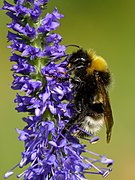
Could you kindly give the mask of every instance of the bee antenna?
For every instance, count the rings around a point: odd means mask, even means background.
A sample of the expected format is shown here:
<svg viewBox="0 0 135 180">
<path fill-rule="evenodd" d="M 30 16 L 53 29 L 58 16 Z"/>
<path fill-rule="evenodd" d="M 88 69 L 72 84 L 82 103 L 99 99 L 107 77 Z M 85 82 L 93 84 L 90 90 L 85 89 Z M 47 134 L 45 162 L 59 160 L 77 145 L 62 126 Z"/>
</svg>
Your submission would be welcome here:
<svg viewBox="0 0 135 180">
<path fill-rule="evenodd" d="M 71 47 L 69 46 L 74 47 L 81 49 L 82 48 L 78 45 L 74 44 L 68 44 L 70 45 L 66 45 L 66 47 Z"/>
</svg>

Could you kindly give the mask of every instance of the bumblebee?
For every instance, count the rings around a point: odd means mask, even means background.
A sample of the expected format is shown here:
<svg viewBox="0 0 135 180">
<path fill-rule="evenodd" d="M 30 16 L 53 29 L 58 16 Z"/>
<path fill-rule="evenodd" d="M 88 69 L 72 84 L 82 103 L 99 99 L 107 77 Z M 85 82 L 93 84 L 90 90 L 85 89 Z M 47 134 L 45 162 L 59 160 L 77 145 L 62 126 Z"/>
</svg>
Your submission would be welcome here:
<svg viewBox="0 0 135 180">
<path fill-rule="evenodd" d="M 111 133 L 113 124 L 112 110 L 111 109 L 108 93 L 108 88 L 111 83 L 111 78 L 107 63 L 106 62 L 102 57 L 96 55 L 92 50 L 88 51 L 86 51 L 80 48 L 80 49 L 75 52 L 72 53 L 68 60 L 68 71 L 71 76 L 74 90 L 75 90 L 74 104 L 75 106 L 75 112 L 72 118 L 68 124 L 69 127 L 72 127 L 72 125 L 77 125 L 77 129 L 74 133 L 75 136 L 80 137 L 84 137 L 89 135 L 87 134 L 94 134 L 98 132 L 102 127 L 105 123 L 106 129 L 107 139 L 107 143 L 109 143 L 111 137 Z"/>
</svg>

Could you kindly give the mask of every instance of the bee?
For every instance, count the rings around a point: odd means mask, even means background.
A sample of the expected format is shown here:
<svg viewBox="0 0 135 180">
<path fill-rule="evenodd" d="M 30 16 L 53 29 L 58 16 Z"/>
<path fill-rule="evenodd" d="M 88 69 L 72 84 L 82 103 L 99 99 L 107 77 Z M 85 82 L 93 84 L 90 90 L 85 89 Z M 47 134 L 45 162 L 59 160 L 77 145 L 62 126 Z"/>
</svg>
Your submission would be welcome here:
<svg viewBox="0 0 135 180">
<path fill-rule="evenodd" d="M 89 135 L 87 134 L 94 134 L 98 132 L 102 127 L 105 123 L 106 128 L 107 142 L 108 143 L 110 142 L 111 134 L 113 123 L 113 119 L 112 112 L 109 99 L 108 92 L 109 85 L 111 84 L 111 77 L 110 72 L 108 68 L 107 62 L 101 57 L 96 55 L 93 50 L 87 51 L 86 51 L 81 48 L 80 47 L 77 51 L 72 53 L 68 59 L 68 71 L 72 79 L 73 87 L 75 91 L 74 103 L 75 107 L 75 109 L 74 107 L 75 112 L 72 117 L 68 124 L 69 127 L 72 127 L 72 125 L 77 125 L 77 129 L 74 133 L 75 136 L 80 137 L 84 137 Z"/>
</svg>

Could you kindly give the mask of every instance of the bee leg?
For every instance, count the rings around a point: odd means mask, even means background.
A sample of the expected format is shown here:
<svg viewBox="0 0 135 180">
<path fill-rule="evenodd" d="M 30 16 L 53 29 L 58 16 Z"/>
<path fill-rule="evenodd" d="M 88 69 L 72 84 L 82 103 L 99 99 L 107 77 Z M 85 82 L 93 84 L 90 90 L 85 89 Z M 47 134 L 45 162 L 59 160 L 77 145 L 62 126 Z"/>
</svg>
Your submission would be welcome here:
<svg viewBox="0 0 135 180">
<path fill-rule="evenodd" d="M 82 103 L 79 99 L 77 102 L 77 104 L 75 104 L 75 112 L 80 113 L 82 112 Z"/>
<path fill-rule="evenodd" d="M 70 76 L 71 82 L 72 83 L 78 85 L 82 83 L 82 80 L 78 77 L 73 77 L 75 78 L 71 77 Z"/>
<path fill-rule="evenodd" d="M 57 80 L 61 82 L 68 81 L 69 81 L 70 78 L 71 82 L 71 83 L 77 86 L 81 84 L 82 82 L 83 81 L 79 78 L 75 78 L 71 77 L 67 78 L 69 77 L 62 77 L 58 78 L 57 76 Z"/>
</svg>

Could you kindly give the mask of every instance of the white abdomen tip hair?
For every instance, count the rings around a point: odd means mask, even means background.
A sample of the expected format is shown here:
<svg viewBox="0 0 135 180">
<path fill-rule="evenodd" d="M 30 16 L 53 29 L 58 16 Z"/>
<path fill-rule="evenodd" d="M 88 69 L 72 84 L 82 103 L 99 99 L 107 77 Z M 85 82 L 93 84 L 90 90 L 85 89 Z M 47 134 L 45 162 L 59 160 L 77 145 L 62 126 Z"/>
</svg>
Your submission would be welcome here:
<svg viewBox="0 0 135 180">
<path fill-rule="evenodd" d="M 98 119 L 96 119 L 96 120 L 89 116 L 87 116 L 84 118 L 84 122 L 83 120 L 81 127 L 87 132 L 93 134 L 97 133 L 102 127 L 104 123 L 104 117 L 102 117 Z"/>
</svg>

